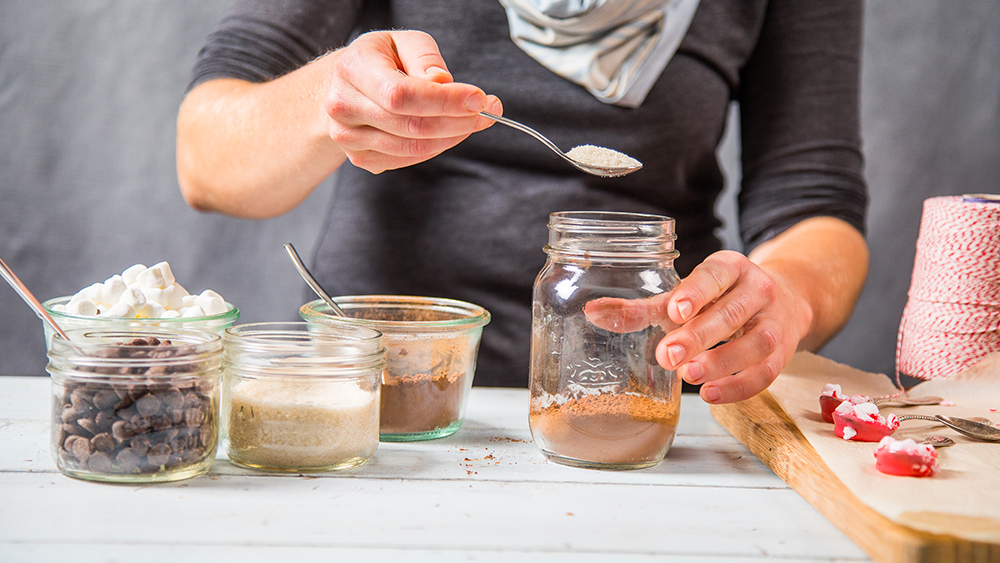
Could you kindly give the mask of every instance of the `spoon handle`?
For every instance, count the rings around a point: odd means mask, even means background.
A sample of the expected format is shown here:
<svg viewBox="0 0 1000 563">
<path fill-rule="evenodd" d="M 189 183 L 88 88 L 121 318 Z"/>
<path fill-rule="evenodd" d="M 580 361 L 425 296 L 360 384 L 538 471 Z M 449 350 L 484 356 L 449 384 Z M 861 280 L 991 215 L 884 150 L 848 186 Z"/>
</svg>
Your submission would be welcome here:
<svg viewBox="0 0 1000 563">
<path fill-rule="evenodd" d="M 556 145 L 543 135 L 531 128 L 516 121 L 500 116 L 495 115 L 481 110 L 480 115 L 528 134 L 540 141 L 553 151 L 571 163 L 576 164 L 576 161 L 568 156 Z"/>
<path fill-rule="evenodd" d="M 346 313 L 339 307 L 322 287 L 307 268 L 301 259 L 291 243 L 285 243 L 284 247 L 290 258 L 301 276 L 316 294 L 321 297 L 337 316 L 346 317 Z"/>
<path fill-rule="evenodd" d="M 19 295 L 35 312 L 46 323 L 58 334 L 69 343 L 69 337 L 63 331 L 35 297 L 7 265 L 1 258 L 0 260 L 0 273 L 4 278 Z"/>
</svg>

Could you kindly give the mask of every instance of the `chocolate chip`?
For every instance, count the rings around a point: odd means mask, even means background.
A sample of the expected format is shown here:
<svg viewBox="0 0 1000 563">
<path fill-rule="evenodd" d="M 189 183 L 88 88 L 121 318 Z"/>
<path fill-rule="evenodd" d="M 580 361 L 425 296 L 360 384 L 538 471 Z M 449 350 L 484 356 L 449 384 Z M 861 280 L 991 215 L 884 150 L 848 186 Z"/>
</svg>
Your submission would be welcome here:
<svg viewBox="0 0 1000 563">
<path fill-rule="evenodd" d="M 91 439 L 91 443 L 94 449 L 103 452 L 110 452 L 114 450 L 115 446 L 115 441 L 108 433 L 101 433 L 96 435 Z"/>
<path fill-rule="evenodd" d="M 120 398 L 114 390 L 110 389 L 104 389 L 95 393 L 93 399 L 93 405 L 100 410 L 104 410 L 115 406 L 120 400 Z"/>
<path fill-rule="evenodd" d="M 103 473 L 105 474 L 110 472 L 112 468 L 112 461 L 108 454 L 99 451 L 92 454 L 87 460 L 87 466 L 90 471 L 98 473 Z"/>
<path fill-rule="evenodd" d="M 167 463 L 172 451 L 168 444 L 157 444 L 151 447 L 147 453 L 147 460 L 149 464 L 156 466 L 161 466 Z"/>
<path fill-rule="evenodd" d="M 67 439 L 66 444 L 67 447 L 80 462 L 84 462 L 92 452 L 93 448 L 89 440 L 79 436 L 74 436 Z"/>
<path fill-rule="evenodd" d="M 145 417 L 149 417 L 158 413 L 161 407 L 161 401 L 155 396 L 151 394 L 146 394 L 136 400 L 136 404 L 139 414 Z"/>
<path fill-rule="evenodd" d="M 93 435 L 98 433 L 97 425 L 93 419 L 87 418 L 79 418 L 76 422 L 79 426 L 83 428 L 88 432 Z"/>
</svg>

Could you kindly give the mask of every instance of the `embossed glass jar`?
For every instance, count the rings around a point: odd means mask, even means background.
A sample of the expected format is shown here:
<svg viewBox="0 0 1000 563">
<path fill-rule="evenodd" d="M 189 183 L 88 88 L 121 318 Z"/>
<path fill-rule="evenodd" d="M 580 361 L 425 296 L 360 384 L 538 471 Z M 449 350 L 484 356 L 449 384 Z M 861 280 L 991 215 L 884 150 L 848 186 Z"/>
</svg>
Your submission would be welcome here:
<svg viewBox="0 0 1000 563">
<path fill-rule="evenodd" d="M 681 384 L 676 372 L 662 368 L 655 360 L 655 347 L 671 325 L 665 314 L 667 297 L 680 281 L 672 264 L 678 254 L 674 249 L 674 220 L 664 216 L 609 212 L 563 212 L 550 214 L 546 264 L 536 279 L 533 291 L 529 423 L 534 441 L 548 459 L 567 465 L 601 469 L 636 469 L 658 465 L 672 444 L 679 416 Z"/>
</svg>

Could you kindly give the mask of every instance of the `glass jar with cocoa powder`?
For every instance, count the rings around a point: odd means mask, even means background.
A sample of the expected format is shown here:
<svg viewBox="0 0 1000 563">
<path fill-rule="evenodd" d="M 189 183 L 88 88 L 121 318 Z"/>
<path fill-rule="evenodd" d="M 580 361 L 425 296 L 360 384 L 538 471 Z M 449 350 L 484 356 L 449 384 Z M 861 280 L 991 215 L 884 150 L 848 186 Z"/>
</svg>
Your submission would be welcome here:
<svg viewBox="0 0 1000 563">
<path fill-rule="evenodd" d="M 655 346 L 672 326 L 666 316 L 666 299 L 680 281 L 672 265 L 678 254 L 674 249 L 674 219 L 642 214 L 603 212 L 562 212 L 550 214 L 546 264 L 537 277 L 533 291 L 529 423 L 534 441 L 546 457 L 561 464 L 596 469 L 637 469 L 658 465 L 672 444 L 679 417 L 681 381 L 674 371 L 662 368 L 655 360 Z"/>
<path fill-rule="evenodd" d="M 218 440 L 219 387 L 221 375 L 222 341 L 219 335 L 204 331 L 137 327 L 118 329 L 91 328 L 67 331 L 69 343 L 57 335 L 51 339 L 47 368 L 52 380 L 51 452 L 59 470 L 69 476 L 86 480 L 123 483 L 142 483 L 176 481 L 205 473 L 215 459 Z"/>
</svg>

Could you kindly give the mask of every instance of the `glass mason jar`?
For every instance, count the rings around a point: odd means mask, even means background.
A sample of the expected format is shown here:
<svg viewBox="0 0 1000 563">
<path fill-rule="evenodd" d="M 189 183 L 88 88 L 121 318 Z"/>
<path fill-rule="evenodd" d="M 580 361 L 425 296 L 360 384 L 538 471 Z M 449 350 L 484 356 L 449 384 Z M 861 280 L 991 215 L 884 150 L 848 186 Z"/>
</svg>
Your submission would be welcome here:
<svg viewBox="0 0 1000 563">
<path fill-rule="evenodd" d="M 674 370 L 665 370 L 655 361 L 655 348 L 665 333 L 673 328 L 665 315 L 667 297 L 680 281 L 672 265 L 678 254 L 674 249 L 674 220 L 664 216 L 607 212 L 562 212 L 550 214 L 547 262 L 536 279 L 533 289 L 529 423 L 534 441 L 548 459 L 571 466 L 604 469 L 636 469 L 658 465 L 672 444 L 679 417 L 681 382 Z"/>
<path fill-rule="evenodd" d="M 230 460 L 239 465 L 257 469 L 298 472 L 339 470 L 362 465 L 374 455 L 379 441 L 379 396 L 380 382 L 386 363 L 381 333 L 373 329 L 341 323 L 265 322 L 232 326 L 226 330 L 222 416 L 226 425 L 225 448 Z"/>
<path fill-rule="evenodd" d="M 70 343 L 56 335 L 50 342 L 47 370 L 51 375 L 53 399 L 51 431 L 51 451 L 59 470 L 69 476 L 88 480 L 127 483 L 167 482 L 189 478 L 206 472 L 216 456 L 218 437 L 218 392 L 221 373 L 222 341 L 221 336 L 207 332 L 175 329 L 136 328 L 115 330 L 81 329 L 67 331 Z"/>
</svg>

